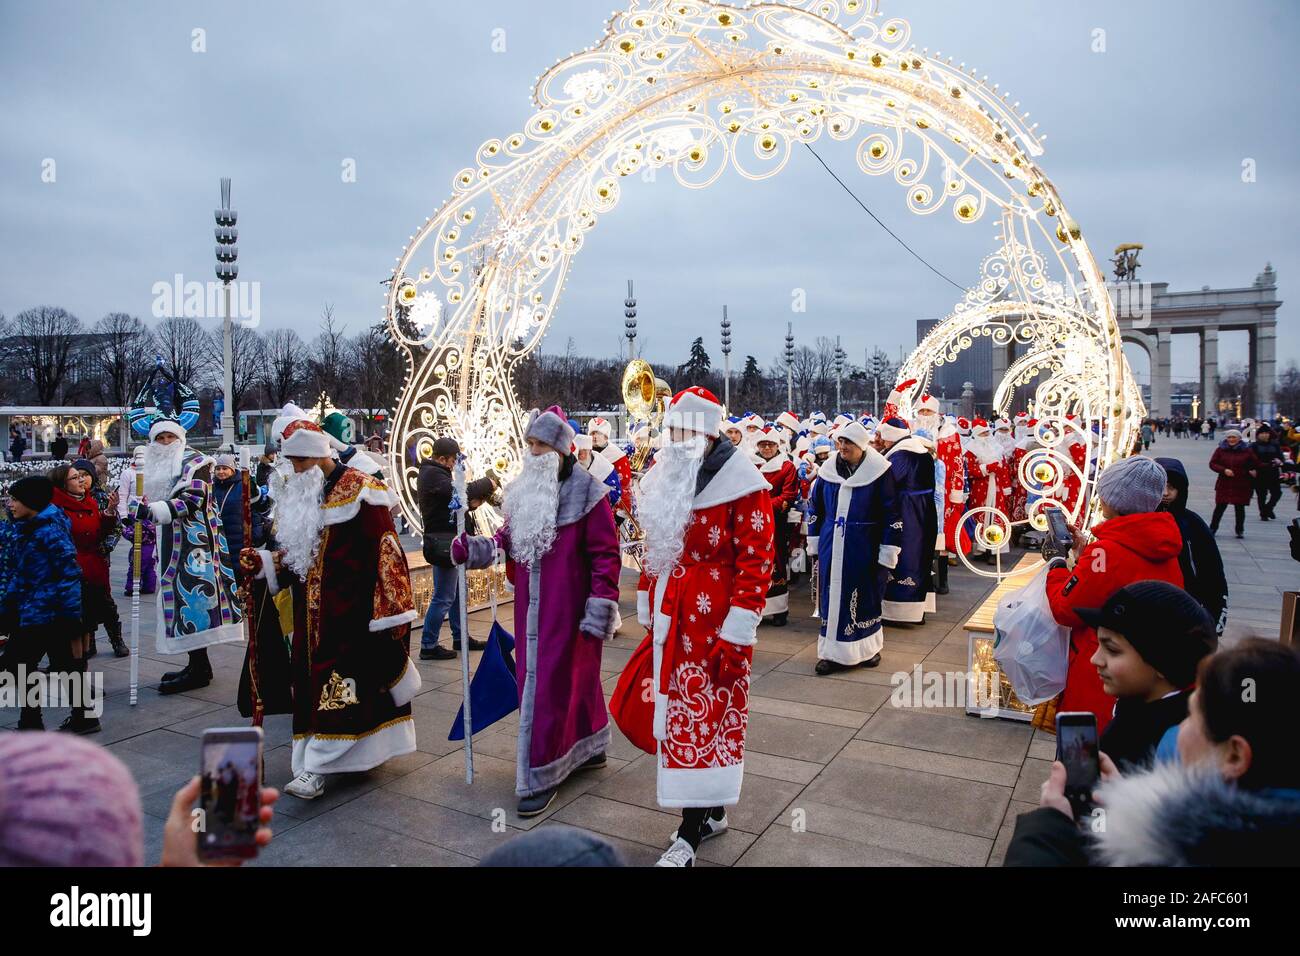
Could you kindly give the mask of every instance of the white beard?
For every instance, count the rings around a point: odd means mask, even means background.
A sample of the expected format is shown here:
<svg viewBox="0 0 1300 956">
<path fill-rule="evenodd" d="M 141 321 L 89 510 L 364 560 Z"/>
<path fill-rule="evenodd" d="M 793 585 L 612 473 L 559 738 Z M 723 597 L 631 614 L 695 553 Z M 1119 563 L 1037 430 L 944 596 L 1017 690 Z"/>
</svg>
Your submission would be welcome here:
<svg viewBox="0 0 1300 956">
<path fill-rule="evenodd" d="M 144 449 L 144 490 L 146 499 L 152 502 L 168 500 L 172 490 L 180 477 L 182 464 L 186 451 L 186 443 L 181 440 L 166 445 L 156 442 L 150 442 Z"/>
<path fill-rule="evenodd" d="M 285 551 L 284 563 L 304 582 L 318 554 L 324 525 L 324 474 L 317 466 L 300 473 L 291 475 L 285 481 L 276 500 L 275 536 L 278 542 Z"/>
<path fill-rule="evenodd" d="M 556 534 L 556 520 L 558 504 L 560 458 L 557 452 L 552 451 L 539 455 L 525 455 L 521 472 L 506 489 L 503 507 L 510 538 L 510 549 L 514 559 L 527 566 L 534 566 L 553 546 Z"/>
<path fill-rule="evenodd" d="M 657 578 L 671 571 L 681 557 L 685 533 L 692 516 L 696 481 L 708 443 L 702 435 L 688 441 L 670 443 L 658 452 L 653 466 L 642 480 L 637 503 L 636 516 L 644 532 L 644 563 L 647 573 Z"/>
</svg>

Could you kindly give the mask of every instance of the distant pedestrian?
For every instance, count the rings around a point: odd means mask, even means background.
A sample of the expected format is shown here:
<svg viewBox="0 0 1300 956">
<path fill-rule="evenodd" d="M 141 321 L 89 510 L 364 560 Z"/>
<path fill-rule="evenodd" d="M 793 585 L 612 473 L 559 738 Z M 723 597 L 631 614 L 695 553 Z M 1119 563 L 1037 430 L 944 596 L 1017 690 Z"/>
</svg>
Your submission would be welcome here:
<svg viewBox="0 0 1300 956">
<path fill-rule="evenodd" d="M 1241 433 L 1235 429 L 1230 429 L 1225 432 L 1224 440 L 1214 452 L 1208 466 L 1219 475 L 1215 488 L 1216 503 L 1210 526 L 1212 532 L 1216 533 L 1226 508 L 1230 505 L 1234 507 L 1236 538 L 1244 538 L 1245 506 L 1250 502 L 1257 473 L 1258 460 L 1253 450 L 1243 442 Z M 1208 421 L 1202 429 L 1208 429 Z"/>
<path fill-rule="evenodd" d="M 1152 422 L 1148 420 L 1143 422 L 1140 432 L 1143 451 L 1147 450 L 1154 441 L 1155 437 Z"/>
<path fill-rule="evenodd" d="M 1255 490 L 1261 520 L 1270 520 L 1276 517 L 1274 510 L 1282 495 L 1280 481 L 1281 471 L 1284 461 L 1282 448 L 1271 427 L 1266 423 L 1261 423 L 1256 430 L 1256 438 L 1250 445 L 1258 460 L 1257 473 L 1255 479 Z"/>
<path fill-rule="evenodd" d="M 50 453 L 53 460 L 60 461 L 66 458 L 69 446 L 66 438 L 60 430 L 50 445 Z"/>
</svg>

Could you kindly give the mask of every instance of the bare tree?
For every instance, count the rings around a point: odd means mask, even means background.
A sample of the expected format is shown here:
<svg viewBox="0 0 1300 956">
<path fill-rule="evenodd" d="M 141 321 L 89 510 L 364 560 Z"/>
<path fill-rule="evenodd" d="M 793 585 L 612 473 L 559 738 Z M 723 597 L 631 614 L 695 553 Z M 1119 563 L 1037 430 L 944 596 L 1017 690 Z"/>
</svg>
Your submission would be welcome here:
<svg viewBox="0 0 1300 956">
<path fill-rule="evenodd" d="M 405 373 L 405 362 L 389 337 L 384 322 L 367 329 L 349 342 L 350 356 L 348 364 L 351 378 L 355 384 L 356 405 L 361 414 L 365 430 L 371 433 L 375 432 L 375 412 L 380 409 L 390 413 L 395 406 Z"/>
<path fill-rule="evenodd" d="M 316 402 L 323 391 L 336 404 L 347 399 L 339 394 L 341 384 L 345 379 L 345 365 L 348 355 L 348 344 L 344 326 L 337 322 L 332 305 L 327 302 L 322 312 L 320 330 L 311 347 L 308 368 L 308 383 L 311 389 L 310 402 Z"/>
<path fill-rule="evenodd" d="M 240 323 L 232 323 L 232 415 L 237 423 L 240 409 L 248 407 L 246 397 L 263 383 L 266 349 L 262 337 L 255 329 Z M 224 344 L 223 325 L 219 322 L 210 335 L 210 349 L 214 366 L 219 369 L 224 365 Z M 219 386 L 224 389 L 224 381 Z"/>
<path fill-rule="evenodd" d="M 37 404 L 52 405 L 60 394 L 72 362 L 73 345 L 82 328 L 80 320 L 60 307 L 39 306 L 18 314 L 13 320 L 11 341 L 17 350 L 15 358 L 24 375 L 33 383 Z"/>
<path fill-rule="evenodd" d="M 92 330 L 97 335 L 97 346 L 94 357 L 97 364 L 100 400 L 106 405 L 126 408 L 132 401 L 154 366 L 155 343 L 148 327 L 138 318 L 125 313 L 108 313 L 98 321 Z"/>
<path fill-rule="evenodd" d="M 265 396 L 272 407 L 281 408 L 296 398 L 306 381 L 306 346 L 294 331 L 282 328 L 273 330 L 266 335 L 264 342 L 263 380 L 262 385 Z"/>
<path fill-rule="evenodd" d="M 159 323 L 154 336 L 165 369 L 175 380 L 189 385 L 197 391 L 201 386 L 209 384 L 207 380 L 214 368 L 220 369 L 221 363 L 215 362 L 210 338 L 198 321 L 188 317 L 169 317 Z"/>
</svg>

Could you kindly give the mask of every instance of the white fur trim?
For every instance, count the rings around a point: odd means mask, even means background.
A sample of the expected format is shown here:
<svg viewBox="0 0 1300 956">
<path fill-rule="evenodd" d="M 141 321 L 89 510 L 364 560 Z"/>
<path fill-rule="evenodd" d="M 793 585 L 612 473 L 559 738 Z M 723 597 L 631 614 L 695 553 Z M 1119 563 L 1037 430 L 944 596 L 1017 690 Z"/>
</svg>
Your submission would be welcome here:
<svg viewBox="0 0 1300 956">
<path fill-rule="evenodd" d="M 292 747 L 291 768 L 294 775 L 307 771 L 324 774 L 368 771 L 394 757 L 414 752 L 416 748 L 416 738 L 413 717 L 407 716 L 378 731 L 362 737 L 345 739 L 324 739 L 313 736 L 295 737 Z"/>
<path fill-rule="evenodd" d="M 667 433 L 670 428 L 678 428 L 707 435 L 711 437 L 718 437 L 722 416 L 722 406 L 689 390 L 683 390 L 667 409 L 662 422 L 662 432 Z"/>
<path fill-rule="evenodd" d="M 741 450 L 732 454 L 701 492 L 694 497 L 693 510 L 700 510 L 733 501 L 759 490 L 770 490 L 770 484 Z"/>
<path fill-rule="evenodd" d="M 788 590 L 778 595 L 770 596 L 766 598 L 762 614 L 763 618 L 782 613 L 788 613 L 789 607 L 789 597 Z"/>
<path fill-rule="evenodd" d="M 892 458 L 895 453 L 912 453 L 930 456 L 932 448 L 926 444 L 926 440 L 918 436 L 908 435 L 895 443 L 885 454 L 885 458 Z"/>
<path fill-rule="evenodd" d="M 603 483 L 608 476 L 615 471 L 613 464 L 607 459 L 601 455 L 593 452 L 588 463 L 585 467 L 591 475 L 599 481 Z"/>
<path fill-rule="evenodd" d="M 828 634 L 818 638 L 817 651 L 818 658 L 828 660 L 847 666 L 856 666 L 872 658 L 883 649 L 884 631 L 883 627 L 870 636 L 849 642 L 836 640 L 834 633 L 828 630 Z"/>
<path fill-rule="evenodd" d="M 892 569 L 896 567 L 901 553 L 901 546 L 881 545 L 879 549 L 878 562 L 881 566 Z"/>
<path fill-rule="evenodd" d="M 149 441 L 151 442 L 155 440 L 160 433 L 169 433 L 175 435 L 183 441 L 188 437 L 186 431 L 177 421 L 168 419 L 161 419 L 152 424 L 149 431 Z"/>
<path fill-rule="evenodd" d="M 756 632 L 761 617 L 758 612 L 738 607 L 733 605 L 728 611 L 721 628 L 719 636 L 728 641 L 739 646 L 753 646 L 757 643 Z"/>
<path fill-rule="evenodd" d="M 649 602 L 649 592 L 644 590 L 637 591 L 637 620 L 640 625 L 644 627 L 650 627 L 652 623 Z"/>
<path fill-rule="evenodd" d="M 780 414 L 775 421 L 777 425 L 788 427 L 791 431 L 798 432 L 800 428 L 799 420 L 791 412 L 787 411 Z"/>
<path fill-rule="evenodd" d="M 833 431 L 834 438 L 848 441 L 864 449 L 869 448 L 871 437 L 865 426 L 856 421 L 849 421 Z"/>
<path fill-rule="evenodd" d="M 841 478 L 835 466 L 839 458 L 838 452 L 828 458 L 818 469 L 817 477 L 835 484 L 842 484 L 847 488 L 855 488 L 868 485 L 885 473 L 890 467 L 888 460 L 873 448 L 864 447 L 865 459 L 848 479 Z"/>
<path fill-rule="evenodd" d="M 256 577 L 260 578 L 266 582 L 269 594 L 274 597 L 281 589 L 274 565 L 273 556 L 268 549 L 258 549 L 257 553 L 261 562 L 261 566 Z"/>
<path fill-rule="evenodd" d="M 958 490 L 949 491 L 949 500 L 953 503 L 965 503 L 967 496 L 965 491 Z"/>
<path fill-rule="evenodd" d="M 383 631 L 397 626 L 415 621 L 418 617 L 417 612 L 413 609 L 396 614 L 376 619 L 371 619 L 368 625 L 368 630 L 373 633 Z"/>
<path fill-rule="evenodd" d="M 322 431 L 306 427 L 300 427 L 281 441 L 281 452 L 286 456 L 310 458 L 330 458 L 332 453 L 329 437 Z"/>
<path fill-rule="evenodd" d="M 900 442 L 911 435 L 909 431 L 889 424 L 887 421 L 881 423 L 877 429 L 877 434 L 884 440 L 894 442 Z"/>
<path fill-rule="evenodd" d="M 612 464 L 616 464 L 620 460 L 627 456 L 622 447 L 612 442 L 610 442 L 606 447 L 598 452 L 599 455 L 607 460 Z"/>
<path fill-rule="evenodd" d="M 171 523 L 173 516 L 168 502 L 163 501 L 149 503 L 148 508 L 154 522 L 160 525 L 166 525 Z"/>
<path fill-rule="evenodd" d="M 346 522 L 357 516 L 363 502 L 389 509 L 397 504 L 396 495 L 386 488 L 377 488 L 367 484 L 362 486 L 356 498 L 346 504 L 333 507 L 323 507 L 325 525 L 332 525 Z"/>
<path fill-rule="evenodd" d="M 885 620 L 900 623 L 923 623 L 926 609 L 926 601 L 904 602 L 882 600 L 882 615 Z"/>
<path fill-rule="evenodd" d="M 666 768 L 659 765 L 657 773 L 657 801 L 660 806 L 666 808 L 732 806 L 738 803 L 744 774 L 743 762 L 715 767 L 693 768 Z"/>
<path fill-rule="evenodd" d="M 389 692 L 395 705 L 401 707 L 409 703 L 420 689 L 423 683 L 417 667 L 414 666 L 408 656 L 405 662 L 404 670 L 398 681 L 389 688 Z"/>
</svg>

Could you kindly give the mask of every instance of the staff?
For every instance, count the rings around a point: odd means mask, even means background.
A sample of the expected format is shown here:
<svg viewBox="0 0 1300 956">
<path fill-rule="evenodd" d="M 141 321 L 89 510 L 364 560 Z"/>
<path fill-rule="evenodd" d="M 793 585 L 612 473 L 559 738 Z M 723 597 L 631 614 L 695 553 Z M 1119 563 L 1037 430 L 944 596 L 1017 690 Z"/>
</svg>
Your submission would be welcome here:
<svg viewBox="0 0 1300 956">
<path fill-rule="evenodd" d="M 133 523 L 133 579 L 131 609 L 132 626 L 130 652 L 129 679 L 129 705 L 136 706 L 138 697 L 140 600 L 142 565 L 143 522 L 137 515 Z M 135 479 L 135 495 L 137 500 L 142 499 L 144 495 L 144 463 L 143 446 L 138 446 L 134 457 Z"/>
<path fill-rule="evenodd" d="M 460 633 L 462 637 L 461 667 L 462 676 L 466 782 L 473 783 L 473 752 L 472 747 L 473 727 L 472 723 L 469 664 L 469 636 L 467 616 L 467 573 L 465 564 L 460 564 L 458 570 Z M 465 534 L 465 518 L 468 504 L 466 497 L 465 455 L 458 454 L 453 474 L 454 496 L 450 504 L 456 515 L 457 537 Z"/>
<path fill-rule="evenodd" d="M 254 611 L 253 586 L 253 575 L 240 572 L 237 556 L 231 555 L 231 561 L 237 577 L 242 576 L 240 584 L 240 595 L 243 603 L 245 638 L 248 645 L 248 662 L 249 689 L 253 707 L 252 726 L 259 727 L 263 725 L 264 707 L 258 683 L 257 628 L 252 626 Z M 240 462 L 242 493 L 242 518 L 244 547 L 254 547 L 251 512 L 251 484 L 250 475 L 251 459 L 249 446 L 243 444 L 240 448 Z"/>
</svg>

